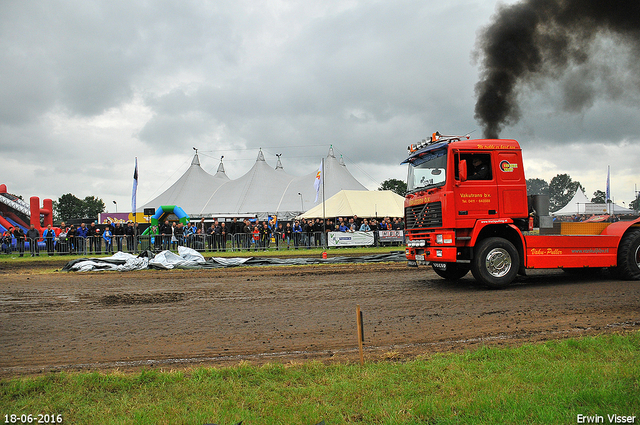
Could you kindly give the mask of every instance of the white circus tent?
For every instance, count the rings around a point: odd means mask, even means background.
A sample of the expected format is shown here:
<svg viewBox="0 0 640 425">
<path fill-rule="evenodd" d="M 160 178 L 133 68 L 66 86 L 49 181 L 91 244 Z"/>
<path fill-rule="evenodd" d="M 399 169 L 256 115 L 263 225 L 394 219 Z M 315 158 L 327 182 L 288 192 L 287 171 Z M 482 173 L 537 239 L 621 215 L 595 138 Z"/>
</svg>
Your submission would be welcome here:
<svg viewBox="0 0 640 425">
<path fill-rule="evenodd" d="M 262 221 L 270 215 L 277 215 L 280 220 L 289 220 L 321 202 L 323 194 L 321 188 L 317 202 L 314 186 L 317 169 L 303 176 L 297 177 L 286 174 L 279 157 L 275 169 L 268 165 L 260 149 L 255 163 L 249 171 L 238 179 L 230 180 L 224 173 L 221 162 L 217 175 L 211 176 L 202 169 L 196 155 L 190 167 L 181 178 L 162 194 L 139 209 L 145 208 L 156 208 L 162 205 L 178 205 L 191 217 L 256 217 Z M 324 190 L 327 198 L 343 190 L 367 190 L 350 173 L 342 160 L 337 160 L 331 147 L 327 156 L 324 160 Z"/>
</svg>

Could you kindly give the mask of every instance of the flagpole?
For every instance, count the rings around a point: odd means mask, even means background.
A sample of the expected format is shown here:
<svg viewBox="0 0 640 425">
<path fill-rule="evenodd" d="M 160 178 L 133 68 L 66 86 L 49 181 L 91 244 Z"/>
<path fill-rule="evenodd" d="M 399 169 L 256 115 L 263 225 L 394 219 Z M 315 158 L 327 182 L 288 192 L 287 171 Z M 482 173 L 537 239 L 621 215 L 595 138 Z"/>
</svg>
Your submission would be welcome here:
<svg viewBox="0 0 640 425">
<path fill-rule="evenodd" d="M 132 197 L 132 212 L 134 216 L 134 241 L 133 239 L 134 247 L 134 253 L 138 253 L 137 226 L 137 211 L 136 213 L 137 205 L 137 184 L 138 176 L 137 169 L 138 171 L 137 162 L 137 157 L 135 157 L 134 181 L 134 187 Z"/>
<path fill-rule="evenodd" d="M 321 173 L 322 179 L 322 194 L 323 216 L 323 233 L 324 247 L 326 250 L 327 244 L 326 224 L 325 201 L 325 177 L 324 158 L 322 158 L 322 169 Z"/>
</svg>

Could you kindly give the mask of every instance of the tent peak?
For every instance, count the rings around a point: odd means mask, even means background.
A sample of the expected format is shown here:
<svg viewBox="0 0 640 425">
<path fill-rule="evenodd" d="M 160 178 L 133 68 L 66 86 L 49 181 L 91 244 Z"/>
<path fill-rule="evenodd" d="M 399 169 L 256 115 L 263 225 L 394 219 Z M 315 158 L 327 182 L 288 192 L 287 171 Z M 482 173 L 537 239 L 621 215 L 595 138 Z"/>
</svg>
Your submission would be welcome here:
<svg viewBox="0 0 640 425">
<path fill-rule="evenodd" d="M 196 150 L 196 152 L 191 163 L 191 165 L 195 165 L 200 166 L 200 163 L 198 155 Z"/>
<path fill-rule="evenodd" d="M 345 167 L 346 167 L 346 165 L 343 158 L 343 155 L 340 155 L 340 157 L 339 164 Z"/>
<path fill-rule="evenodd" d="M 331 157 L 335 158 L 333 147 L 331 144 L 328 152 L 328 157 Z"/>
<path fill-rule="evenodd" d="M 281 157 L 281 154 L 276 154 L 277 158 L 277 163 L 275 169 L 278 170 L 278 169 L 283 170 L 283 165 L 282 165 L 280 157 Z"/>
<path fill-rule="evenodd" d="M 264 155 L 261 149 L 262 148 L 260 148 L 256 161 L 256 162 L 259 161 L 265 161 Z"/>
<path fill-rule="evenodd" d="M 220 161 L 220 163 L 217 169 L 217 173 L 222 173 L 224 174 L 225 172 L 222 159 L 223 161 L 224 156 L 221 156 Z"/>
</svg>

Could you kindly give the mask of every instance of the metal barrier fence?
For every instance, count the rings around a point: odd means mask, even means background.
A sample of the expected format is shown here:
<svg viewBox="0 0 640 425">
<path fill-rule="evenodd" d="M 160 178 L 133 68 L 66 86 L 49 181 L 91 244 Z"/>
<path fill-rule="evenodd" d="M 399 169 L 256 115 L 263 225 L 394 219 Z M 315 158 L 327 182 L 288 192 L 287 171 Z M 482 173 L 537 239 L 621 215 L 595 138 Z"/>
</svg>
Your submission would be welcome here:
<svg viewBox="0 0 640 425">
<path fill-rule="evenodd" d="M 62 255 L 69 254 L 89 256 L 93 255 L 112 254 L 118 251 L 136 253 L 146 250 L 157 251 L 168 250 L 177 251 L 179 246 L 185 246 L 201 252 L 252 251 L 270 251 L 294 249 L 308 249 L 326 246 L 326 235 L 322 232 L 312 232 L 310 233 L 293 233 L 290 238 L 281 233 L 274 233 L 268 238 L 242 233 L 223 237 L 219 235 L 191 235 L 184 237 L 153 235 L 125 236 L 113 236 L 106 239 L 101 236 L 83 238 L 75 237 L 27 239 L 22 242 L 13 237 L 11 241 L 1 240 L 2 254 L 42 255 Z M 379 232 L 375 232 L 375 246 L 380 245 L 378 236 Z"/>
</svg>

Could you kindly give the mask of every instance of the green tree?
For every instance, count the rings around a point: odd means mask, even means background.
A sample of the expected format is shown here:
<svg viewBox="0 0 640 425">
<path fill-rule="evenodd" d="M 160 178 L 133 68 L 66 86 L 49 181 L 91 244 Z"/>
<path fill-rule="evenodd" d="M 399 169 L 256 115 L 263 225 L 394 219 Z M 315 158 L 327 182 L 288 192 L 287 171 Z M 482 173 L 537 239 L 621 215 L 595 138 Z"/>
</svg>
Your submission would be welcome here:
<svg viewBox="0 0 640 425">
<path fill-rule="evenodd" d="M 61 221 L 66 221 L 70 219 L 85 218 L 97 218 L 98 214 L 105 210 L 105 205 L 102 200 L 93 196 L 86 196 L 83 201 L 74 195 L 69 193 L 61 196 L 58 200 L 53 202 L 54 218 Z"/>
<path fill-rule="evenodd" d="M 636 211 L 640 211 L 640 194 L 639 194 L 634 201 L 630 202 L 629 207 L 635 210 Z"/>
<path fill-rule="evenodd" d="M 82 218 L 97 218 L 99 213 L 105 212 L 105 205 L 102 199 L 92 196 L 88 196 L 84 198 L 83 203 L 84 205 Z"/>
<path fill-rule="evenodd" d="M 545 180 L 537 178 L 536 178 L 526 180 L 527 190 L 527 195 L 549 195 L 549 184 Z"/>
<path fill-rule="evenodd" d="M 56 216 L 62 221 L 66 221 L 73 218 L 80 218 L 83 213 L 83 201 L 78 198 L 72 194 L 68 193 L 61 196 L 55 205 L 56 212 Z"/>
<path fill-rule="evenodd" d="M 378 190 L 390 190 L 396 193 L 401 196 L 405 196 L 407 189 L 407 185 L 404 181 L 396 179 L 388 179 L 383 181 L 381 185 Z"/>
<path fill-rule="evenodd" d="M 549 185 L 550 209 L 551 212 L 555 212 L 564 207 L 573 197 L 578 189 L 582 190 L 584 192 L 583 186 L 577 181 L 573 181 L 568 174 L 558 174 L 551 180 Z"/>
<path fill-rule="evenodd" d="M 600 190 L 598 190 L 593 194 L 594 196 L 591 200 L 592 203 L 601 204 L 605 204 L 606 202 L 606 193 Z"/>
</svg>

